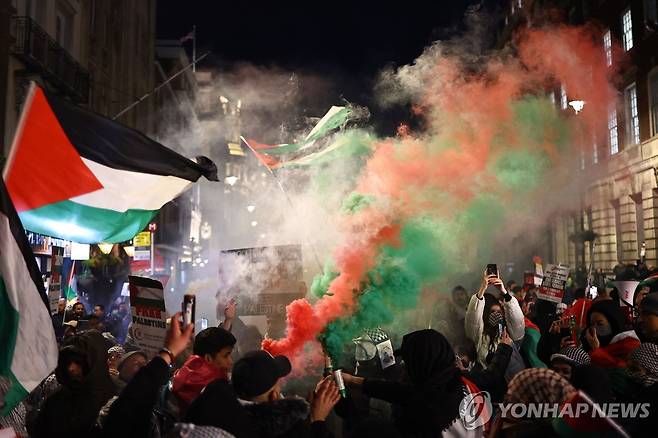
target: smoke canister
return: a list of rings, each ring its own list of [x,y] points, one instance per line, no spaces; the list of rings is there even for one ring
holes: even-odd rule
[[[325,355],[325,364],[323,374],[324,377],[326,377],[333,374],[333,365],[331,359],[329,355]]]
[[[340,394],[342,398],[346,398],[347,397],[347,393],[346,389],[342,375],[342,371],[339,369],[333,372],[335,382],[338,388]]]

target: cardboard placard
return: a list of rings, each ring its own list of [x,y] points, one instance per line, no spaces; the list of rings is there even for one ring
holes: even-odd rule
[[[562,265],[556,265],[548,264],[544,273],[541,285],[537,294],[537,298],[557,303],[562,302],[567,279],[569,274],[569,270],[568,266]]]
[[[164,298],[163,285],[159,281],[143,277],[129,276],[130,303],[131,307],[132,323],[132,333],[135,341],[141,350],[145,351],[150,358],[156,355],[164,345],[167,330],[166,323],[167,315]]]

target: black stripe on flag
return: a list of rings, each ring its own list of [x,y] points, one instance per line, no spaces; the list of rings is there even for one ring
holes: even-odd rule
[[[50,309],[41,274],[25,232],[18,215],[10,198],[3,179],[0,177],[0,213],[7,217],[13,239],[15,240],[21,252],[31,277],[37,289],[44,304],[48,310],[48,314],[50,314]],[[0,250],[0,257],[2,255]]]
[[[217,169],[212,161],[204,157],[196,163],[155,141],[138,131],[49,94],[44,90],[45,97],[72,145],[82,157],[115,169],[159,175],[169,175],[195,182],[202,176],[212,181],[217,181]]]

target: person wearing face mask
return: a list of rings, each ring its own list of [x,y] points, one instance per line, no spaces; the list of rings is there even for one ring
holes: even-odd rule
[[[626,390],[622,401],[629,403],[649,403],[648,409],[649,413],[645,418],[635,418],[629,421],[627,427],[632,436],[650,436],[654,435],[658,429],[658,345],[646,342],[642,344],[630,354],[627,365],[627,373],[630,383]]]
[[[519,350],[520,346],[515,343],[524,339],[525,326],[524,315],[516,298],[508,293],[502,280],[498,275],[489,275],[485,274],[480,289],[471,299],[465,315],[465,335],[475,343],[478,356],[477,360],[484,369],[490,364],[502,336],[502,329],[505,328],[513,342],[512,346],[514,350],[506,372],[506,379],[508,380],[525,367],[524,363]],[[494,296],[484,292],[491,285],[498,289],[503,297],[502,301],[498,301]]]
[[[618,302],[611,300],[604,300],[593,303],[588,313],[587,318],[588,325],[581,336],[583,347],[591,356],[593,365],[608,368],[615,368],[624,367],[629,354],[641,344],[634,330],[624,331],[623,318]]]

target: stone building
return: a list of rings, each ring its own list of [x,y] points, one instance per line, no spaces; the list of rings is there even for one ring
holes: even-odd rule
[[[0,111],[0,135],[3,156],[8,153],[29,82],[35,81],[48,90],[111,118],[155,86],[155,0],[11,0],[0,5]],[[145,101],[117,120],[149,135],[157,130],[153,101]]]
[[[601,31],[600,45],[609,65],[620,63],[621,68],[617,99],[609,104],[606,138],[586,140],[592,145],[578,157],[587,179],[581,204],[583,208],[554,220],[550,227],[552,231],[550,261],[568,264],[573,267],[587,268],[591,262],[594,268],[609,272],[619,263],[633,263],[641,257],[643,243],[646,247],[646,260],[649,265],[657,265],[658,189],[658,0],[587,0],[573,1],[531,0],[509,0],[499,31],[499,46],[504,45],[518,26],[531,26],[540,24],[543,16],[559,11],[563,19],[574,25],[591,23]],[[568,90],[558,89],[555,93],[556,106],[564,111],[570,111]],[[596,236],[594,247],[590,240],[592,236]]]

